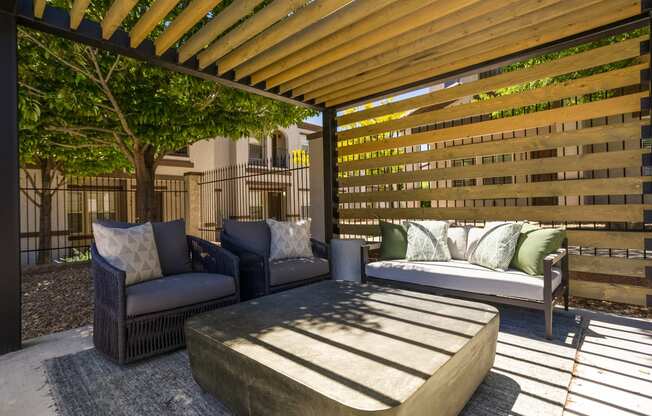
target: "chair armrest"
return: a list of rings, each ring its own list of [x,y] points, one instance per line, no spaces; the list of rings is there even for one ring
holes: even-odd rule
[[[543,275],[544,284],[543,291],[544,303],[549,304],[553,303],[553,289],[552,285],[553,277],[552,270],[553,266],[561,262],[562,276],[562,285],[567,285],[569,277],[568,272],[568,259],[567,240],[564,240],[562,244],[562,248],[546,256],[543,261],[544,269],[544,277]]]
[[[548,255],[544,258],[544,264],[549,263],[551,267],[555,265],[561,261],[566,255],[567,257],[567,249],[563,248],[562,248],[557,251]]]
[[[330,255],[329,250],[329,245],[323,242],[311,238],[310,240],[313,253],[315,257],[321,257],[319,258],[329,259]]]
[[[239,259],[237,256],[225,249],[205,240],[191,236],[187,236],[189,246],[191,253],[192,264],[194,269],[196,264],[199,264],[204,271],[230,276],[234,278],[236,289],[236,294],[240,297],[240,276]]]
[[[94,243],[91,247],[91,272],[93,280],[95,304],[100,305],[112,311],[114,315],[124,317],[126,313],[126,273],[108,263],[98,252]]]

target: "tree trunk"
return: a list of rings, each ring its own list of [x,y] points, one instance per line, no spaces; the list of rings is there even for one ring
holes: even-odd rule
[[[52,234],[52,199],[53,195],[52,182],[56,173],[55,166],[53,162],[49,160],[44,160],[40,162],[41,185],[41,189],[36,191],[40,201],[39,223],[38,242],[38,255],[37,264],[47,264],[51,262]]]
[[[143,223],[149,221],[161,221],[159,204],[155,188],[155,152],[150,145],[143,148],[139,149],[135,149],[136,195],[136,222]]]

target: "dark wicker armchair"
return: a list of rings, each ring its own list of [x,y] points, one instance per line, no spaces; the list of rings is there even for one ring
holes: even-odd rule
[[[206,241],[191,236],[187,237],[193,272],[175,276],[166,276],[152,281],[125,287],[125,273],[112,266],[100,256],[94,244],[91,249],[92,257],[92,273],[95,291],[94,326],[94,343],[96,348],[118,363],[124,364],[185,346],[184,327],[185,320],[196,314],[239,302],[240,293],[239,286],[239,259],[226,250]],[[224,296],[193,303],[177,305],[176,307],[129,316],[129,296],[137,297],[137,290],[147,289],[144,285],[151,284],[159,288],[176,280],[179,289],[178,283],[184,284],[191,281],[193,276],[207,278],[216,274],[232,277],[235,291]],[[233,291],[233,286],[229,282],[229,292]]]
[[[241,294],[243,300],[246,300],[286,290],[330,278],[330,255],[328,245],[311,238],[313,257],[270,261],[269,246],[270,242],[269,230],[265,235],[266,225],[263,221],[236,224],[238,222],[230,221],[230,230],[226,225],[220,236],[221,245],[225,248],[238,256],[240,260]]]

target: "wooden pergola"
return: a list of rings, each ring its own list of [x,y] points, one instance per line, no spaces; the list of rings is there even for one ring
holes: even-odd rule
[[[411,110],[517,82],[517,77],[487,86],[474,83],[453,93],[425,95],[338,117],[339,110],[469,75],[649,25],[649,0],[275,0],[263,6],[263,0],[236,0],[214,13],[222,0],[154,0],[128,32],[122,24],[139,2],[132,0],[115,0],[100,22],[85,17],[90,0],[74,0],[69,10],[52,7],[43,0],[0,0],[0,143],[0,183],[7,194],[0,208],[4,224],[0,230],[2,274],[0,280],[0,353],[20,348],[20,292],[19,237],[16,27],[22,25],[169,69],[282,101],[323,111],[324,196],[327,237],[339,232],[338,218],[377,215],[374,211],[339,210],[340,203],[378,201],[378,195],[351,196],[350,192],[338,197],[342,187],[363,185],[365,180],[348,177],[339,184],[336,173],[396,164],[396,157],[379,162],[349,159],[337,164],[338,157],[399,146],[378,141],[356,142],[356,138],[494,111],[496,105],[411,116],[400,122],[339,131],[337,126],[395,112]],[[525,118],[521,127],[487,127],[487,131],[455,131],[441,137],[412,135],[402,139],[401,147],[531,126]],[[602,51],[612,60],[631,58],[639,59],[636,76],[643,70],[649,80],[649,51],[639,50],[640,39],[628,49]],[[641,94],[610,103],[629,113],[632,99],[640,102]],[[527,75],[521,82],[551,75],[546,71]],[[166,27],[155,39],[151,33],[164,22]],[[613,87],[611,78],[591,85]],[[575,86],[577,95],[594,89]],[[648,211],[634,214],[647,219]],[[551,98],[531,96],[531,101]],[[390,217],[400,217],[401,212],[392,212]],[[586,117],[598,115],[587,110]],[[398,199],[398,193],[385,196]]]

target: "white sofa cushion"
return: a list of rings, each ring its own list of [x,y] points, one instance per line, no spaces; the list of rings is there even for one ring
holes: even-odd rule
[[[448,262],[409,262],[405,260],[370,262],[366,267],[366,274],[371,277],[410,283],[453,290],[482,294],[526,299],[530,300],[543,301],[543,278],[532,276],[514,269],[510,269],[506,271],[495,271],[460,260],[452,260]],[[553,267],[553,290],[557,288],[561,282],[561,270]]]

